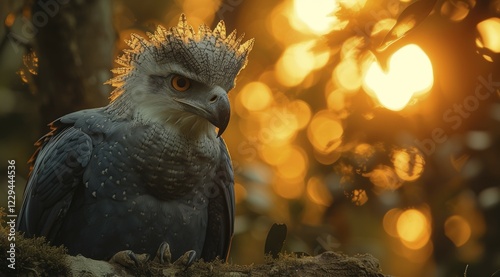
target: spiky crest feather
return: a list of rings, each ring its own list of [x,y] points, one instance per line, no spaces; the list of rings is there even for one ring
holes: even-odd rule
[[[183,68],[201,81],[209,85],[218,85],[228,91],[234,86],[235,78],[246,65],[248,55],[253,46],[254,38],[242,43],[244,35],[237,37],[236,29],[226,37],[226,28],[222,19],[212,31],[206,24],[200,25],[197,33],[187,22],[186,16],[182,13],[177,26],[167,29],[159,25],[153,34],[147,32],[148,40],[136,34],[132,34],[130,39],[125,42],[131,48],[124,50],[122,55],[115,61],[121,66],[112,70],[116,76],[107,82],[115,88],[110,97],[112,102],[127,90],[127,81],[141,70],[147,71],[161,71],[161,67],[168,68],[173,64]]]

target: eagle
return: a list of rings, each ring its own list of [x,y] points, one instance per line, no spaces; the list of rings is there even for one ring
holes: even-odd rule
[[[121,66],[112,70],[116,76],[107,82],[114,87],[108,106],[78,111],[61,117],[50,124],[51,130],[35,144],[39,147],[30,160],[31,168],[16,228],[28,237],[43,236],[53,245],[64,245],[71,255],[80,254],[89,258],[107,260],[120,251],[156,255],[159,249],[168,249],[173,261],[190,252],[191,258],[208,261],[227,258],[233,233],[234,217],[234,178],[230,156],[221,135],[227,127],[230,116],[228,93],[234,86],[237,75],[246,65],[254,40],[243,41],[243,35],[237,36],[236,30],[227,35],[224,22],[220,21],[213,30],[202,24],[196,32],[188,23],[185,15],[181,15],[177,26],[167,29],[159,25],[154,33],[148,33],[146,38],[133,34],[126,44],[130,47],[115,61]]]

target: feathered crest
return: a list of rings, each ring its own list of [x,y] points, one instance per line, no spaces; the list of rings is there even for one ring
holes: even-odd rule
[[[245,66],[247,62],[247,57],[253,46],[254,38],[242,43],[243,35],[237,37],[236,30],[227,35],[224,21],[220,21],[213,31],[206,25],[199,26],[198,33],[194,31],[192,26],[188,25],[186,16],[182,13],[177,26],[167,29],[159,25],[153,34],[147,33],[149,40],[135,34],[131,34],[131,39],[126,42],[130,49],[125,49],[123,54],[115,61],[123,67],[112,69],[117,76],[108,81],[116,89],[112,92],[111,100],[116,99],[127,87],[126,80],[139,70],[152,71],[157,71],[165,67],[179,66],[194,76],[199,80],[211,85],[219,85],[228,91],[233,87],[236,76]]]

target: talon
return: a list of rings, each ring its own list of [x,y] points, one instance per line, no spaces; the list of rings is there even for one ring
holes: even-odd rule
[[[129,259],[133,261],[136,267],[140,266],[139,265],[139,262],[137,257],[133,251],[129,250],[128,252],[127,250],[127,254],[129,258]]]
[[[181,265],[185,266],[185,270],[186,269],[193,264],[193,263],[196,259],[196,251],[192,250],[190,250],[185,253],[174,262],[174,265]]]
[[[150,259],[148,254],[142,254],[136,255],[133,251],[129,250],[125,250],[123,251],[118,252],[108,261],[111,263],[115,263],[119,264],[124,267],[129,268],[136,268],[140,267],[143,263]]]
[[[155,261],[159,261],[163,265],[166,261],[169,265],[171,262],[171,256],[170,247],[168,243],[167,242],[163,242],[158,249],[156,254]]]
[[[196,258],[196,251],[192,250],[187,252],[189,253],[188,256],[189,256],[186,264],[186,268],[192,265],[194,262]]]

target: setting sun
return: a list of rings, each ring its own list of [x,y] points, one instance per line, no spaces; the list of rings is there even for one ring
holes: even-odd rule
[[[329,32],[337,21],[337,18],[332,15],[338,7],[338,3],[334,1],[327,0],[315,1],[313,5],[311,1],[301,0],[294,0],[293,3],[295,13],[298,18],[302,23],[306,25],[309,32],[319,35],[322,35]]]
[[[363,88],[369,93],[375,96],[382,105],[387,108],[396,111],[402,110],[410,101],[413,97],[429,91],[433,84],[433,71],[431,61],[423,50],[418,46],[414,44],[410,44],[403,47],[397,51],[390,57],[387,72],[383,70],[377,61],[373,61],[368,67],[365,74]]]

